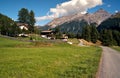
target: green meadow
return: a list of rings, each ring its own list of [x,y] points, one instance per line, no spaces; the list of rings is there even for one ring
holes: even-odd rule
[[[60,42],[53,42],[55,43],[48,42],[23,42],[0,37],[0,78],[95,78],[98,67],[102,49],[98,47],[85,47],[73,46],[66,43]]]
[[[120,52],[120,47],[118,46],[115,46],[113,47],[112,48]]]

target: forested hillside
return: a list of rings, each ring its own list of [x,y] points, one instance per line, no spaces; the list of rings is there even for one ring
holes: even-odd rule
[[[3,35],[14,36],[18,34],[19,32],[20,34],[20,29],[19,28],[14,21],[10,18],[0,13],[0,33]]]

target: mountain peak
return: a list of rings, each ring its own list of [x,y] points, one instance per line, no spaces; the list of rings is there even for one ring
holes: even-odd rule
[[[92,14],[86,13],[87,14],[83,14],[79,13],[67,16],[62,16],[64,17],[57,18],[53,20],[45,26],[48,26],[52,28],[56,27],[57,26],[63,25],[64,23],[68,23],[73,21],[77,21],[80,22],[81,20],[85,20],[88,24],[95,23],[97,24],[97,26],[103,21],[110,17],[112,15],[103,9],[101,7],[99,10]]]
[[[101,8],[94,13],[109,13],[107,11]]]
[[[101,8],[99,9],[97,10],[99,11],[106,11],[102,8]]]

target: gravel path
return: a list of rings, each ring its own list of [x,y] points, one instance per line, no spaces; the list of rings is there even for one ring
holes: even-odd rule
[[[112,49],[108,47],[102,47],[104,46],[100,47],[103,49],[102,60],[100,66],[98,78],[120,78],[120,52],[116,52],[118,51]]]

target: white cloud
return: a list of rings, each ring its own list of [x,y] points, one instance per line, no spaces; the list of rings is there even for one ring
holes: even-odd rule
[[[38,21],[42,21],[45,20],[52,19],[62,16],[71,15],[69,14],[79,13],[77,12],[82,13],[86,13],[88,9],[90,9],[99,5],[102,5],[103,1],[102,3],[102,0],[72,0],[65,2],[61,4],[57,4],[56,8],[50,8],[50,10],[47,14],[46,16],[38,17],[36,17],[37,22]]]
[[[116,10],[115,9],[115,13],[118,13],[120,11]]]
[[[107,7],[111,7],[110,3],[108,6],[107,4]]]
[[[55,16],[53,15],[46,15],[48,16],[36,17],[37,20],[43,20],[47,19],[47,20],[55,18]]]

